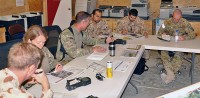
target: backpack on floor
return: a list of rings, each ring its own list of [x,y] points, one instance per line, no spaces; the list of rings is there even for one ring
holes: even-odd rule
[[[149,67],[145,64],[146,62],[147,61],[143,58],[141,58],[139,62],[134,71],[134,74],[141,75],[144,71],[148,71]]]

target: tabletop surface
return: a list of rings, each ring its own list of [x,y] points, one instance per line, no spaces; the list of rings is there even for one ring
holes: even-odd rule
[[[86,59],[88,55],[87,56],[79,57],[73,60],[66,65],[68,66],[64,66],[64,69],[68,67],[69,66],[74,66],[78,67],[83,68],[85,69],[81,75],[75,77],[90,77],[91,79],[91,84],[89,85],[77,88],[75,90],[69,91],[65,88],[66,83],[66,79],[56,84],[50,84],[53,91],[54,92],[64,93],[68,95],[73,95],[78,96],[73,98],[84,98],[90,95],[92,95],[96,96],[100,98],[120,98],[133,73],[133,72],[145,49],[166,50],[172,51],[191,52],[196,53],[200,53],[200,46],[196,43],[200,42],[200,38],[195,38],[194,40],[190,40],[175,42],[168,42],[160,40],[155,36],[150,36],[147,38],[143,38],[145,37],[139,38],[134,38],[130,40],[128,40],[126,45],[117,45],[116,52],[116,56],[112,57],[111,58],[108,54],[103,60],[99,61],[90,60]],[[113,74],[113,78],[106,78],[102,81],[97,80],[95,77],[96,72],[86,69],[88,64],[93,63],[91,62],[96,62],[106,67],[106,62],[109,61],[114,61],[116,60],[120,60],[130,62],[132,63],[125,72],[115,71],[114,69]],[[124,50],[131,47],[135,47],[137,45],[142,45],[136,57],[132,58],[128,58],[120,56],[123,51]],[[29,89],[29,92],[34,93],[38,96],[39,91],[38,88],[42,89],[41,88],[38,84]],[[104,71],[104,76],[106,76]]]

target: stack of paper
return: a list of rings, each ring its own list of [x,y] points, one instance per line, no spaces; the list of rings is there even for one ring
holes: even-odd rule
[[[103,53],[93,52],[92,54],[87,57],[87,59],[92,60],[100,60],[98,61],[102,60],[106,55],[107,57],[108,52]]]
[[[63,70],[59,72],[53,73],[48,73],[47,76],[48,78],[50,83],[57,83],[65,79],[65,78],[69,78],[70,77],[75,76],[83,72],[84,69],[75,67],[70,67],[68,68]]]

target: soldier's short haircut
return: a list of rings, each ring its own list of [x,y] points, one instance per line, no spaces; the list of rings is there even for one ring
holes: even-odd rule
[[[129,15],[136,16],[138,16],[138,11],[136,9],[132,9],[129,11]]]
[[[76,18],[75,23],[79,23],[83,20],[85,20],[91,16],[89,13],[83,11],[79,11],[81,12],[78,12],[75,18],[75,20]]]
[[[95,9],[95,11],[94,9],[92,13],[94,16],[96,12],[102,13],[103,12],[99,9]]]
[[[176,13],[180,14],[181,15],[182,15],[182,11],[179,9],[175,9],[173,12],[173,14]]]
[[[43,56],[42,50],[40,49],[36,46],[30,43],[21,42],[16,44],[11,47],[8,55],[8,67],[15,68],[15,69],[22,70],[31,65],[35,65],[37,68]]]

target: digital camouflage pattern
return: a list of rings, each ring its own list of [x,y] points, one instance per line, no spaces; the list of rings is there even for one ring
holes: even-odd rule
[[[127,33],[142,34],[143,36],[144,32],[146,32],[144,25],[144,20],[139,17],[136,18],[134,22],[131,22],[128,17],[129,16],[127,16],[123,18],[118,21],[117,24],[116,30],[119,34],[122,30],[126,30],[129,32]]]
[[[165,27],[161,26],[158,32],[158,36],[160,36],[164,33],[171,36],[175,36],[175,30],[179,30],[179,35],[181,36],[185,36],[186,39],[194,39],[196,35],[195,34],[193,27],[191,25],[186,19],[182,18],[180,19],[178,23],[174,23],[173,20],[173,18],[171,18],[169,19],[164,21],[164,26]]]
[[[184,60],[180,57],[183,56],[183,53],[177,52],[174,53],[176,54],[172,57],[169,56],[168,51],[161,51],[161,58],[163,62],[163,64],[166,70],[167,69],[168,69],[174,73],[175,73],[179,70],[181,65],[182,65],[182,60]]]
[[[44,46],[42,49],[42,50],[44,54],[44,56],[41,62],[41,65],[40,65],[42,69],[46,72],[50,72],[51,70],[55,68],[55,67],[58,63],[56,59],[54,59],[54,57],[47,47]],[[44,60],[47,59],[47,61]]]
[[[88,33],[89,36],[93,38],[97,38],[100,34],[107,34],[111,33],[111,30],[109,26],[105,20],[101,20],[97,23],[93,22],[92,19],[91,19],[89,24],[85,31],[83,32]]]
[[[92,53],[93,51],[91,46],[93,46],[97,44],[98,43],[105,43],[105,39],[101,39],[101,40],[89,37],[90,36],[84,33],[83,32],[83,36],[80,32],[78,32],[76,28],[72,25],[71,27],[73,31],[73,33],[68,29],[64,30],[60,35],[60,37],[58,41],[58,45],[57,49],[56,58],[59,60],[61,60],[63,56],[63,52],[60,51],[61,45],[60,41],[61,41],[67,54],[65,54],[65,59],[63,60],[70,61],[75,58],[78,57],[86,55]],[[82,45],[83,47],[83,48],[81,47]]]
[[[33,96],[24,89],[22,88],[18,88],[20,87],[17,76],[12,72],[8,69],[6,68],[0,71],[1,76],[0,74],[0,98],[34,98]],[[42,94],[41,97],[42,98],[52,98],[53,94],[53,92],[49,89],[47,92]]]
[[[196,35],[195,36],[194,30],[191,25],[186,19],[182,18],[180,19],[178,23],[174,23],[172,18],[169,19],[164,21],[164,26],[165,27],[161,26],[158,32],[158,36],[160,36],[165,33],[166,34],[171,36],[175,36],[175,30],[179,30],[179,35],[183,36],[187,39],[186,40],[194,39]],[[175,73],[176,72],[179,70],[182,63],[182,58],[180,57],[184,55],[183,54],[179,52],[175,52],[175,55],[173,57],[169,57],[168,52],[169,51],[161,51],[161,58],[163,62],[164,67],[170,70]]]

